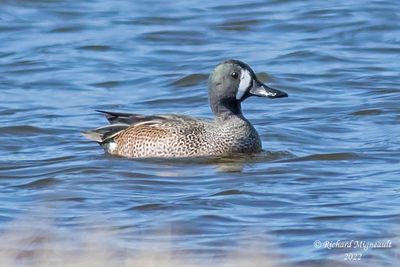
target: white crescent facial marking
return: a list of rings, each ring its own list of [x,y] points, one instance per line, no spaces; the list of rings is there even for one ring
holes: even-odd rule
[[[239,86],[238,89],[236,96],[236,99],[239,100],[241,99],[249,88],[251,84],[251,79],[252,81],[251,75],[249,71],[245,69],[242,69],[241,73]]]

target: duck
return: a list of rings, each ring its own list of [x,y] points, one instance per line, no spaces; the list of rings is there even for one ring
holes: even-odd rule
[[[96,129],[82,132],[85,137],[100,144],[109,155],[131,158],[155,158],[166,157],[170,158],[181,157],[227,156],[239,153],[251,154],[261,152],[262,146],[260,137],[253,125],[243,115],[241,105],[243,101],[252,96],[271,98],[280,98],[289,96],[286,92],[272,88],[261,82],[248,64],[238,60],[231,59],[218,64],[210,75],[208,81],[208,88],[209,104],[214,115],[214,119],[206,119],[183,115],[172,114],[160,115],[145,115],[97,110],[104,115],[110,124]]]

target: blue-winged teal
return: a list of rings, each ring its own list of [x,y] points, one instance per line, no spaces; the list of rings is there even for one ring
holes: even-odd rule
[[[127,157],[178,157],[201,156],[213,156],[228,155],[234,153],[252,153],[261,151],[261,142],[258,133],[248,120],[243,115],[241,109],[241,102],[251,96],[257,96],[273,98],[288,97],[286,93],[269,87],[259,81],[254,72],[247,64],[237,60],[229,60],[218,65],[210,76],[208,84],[209,90],[209,102],[215,117],[214,121],[179,115],[166,115],[146,116],[134,114],[99,111],[104,113],[111,125],[98,128],[92,131],[87,131],[82,134],[88,138],[97,142],[110,154]]]

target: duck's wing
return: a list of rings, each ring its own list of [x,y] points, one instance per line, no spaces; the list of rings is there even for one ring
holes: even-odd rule
[[[169,114],[157,115],[144,115],[129,113],[112,112],[99,110],[96,111],[104,114],[108,121],[112,124],[125,124],[130,126],[137,125],[144,125],[142,124],[151,125],[155,125],[173,121],[175,122],[184,121],[186,122],[201,121],[202,119],[195,118],[190,116],[182,115]]]
[[[156,124],[160,124],[161,122],[166,120],[166,118],[159,116],[147,116],[136,114],[116,112],[112,112],[99,110],[95,110],[104,114],[110,123],[109,125],[101,127],[88,131],[83,131],[82,133],[85,137],[89,139],[97,142],[101,144],[106,142],[110,140],[124,130],[131,126],[143,124],[153,125]]]
[[[154,121],[159,121],[164,120],[166,119],[162,116],[154,116],[135,114],[129,113],[113,112],[98,110],[96,110],[96,111],[104,114],[107,119],[110,123],[111,124],[123,124],[132,125],[145,122]]]
[[[112,140],[112,138],[118,135],[121,131],[125,130],[130,127],[142,126],[146,126],[166,129],[169,128],[173,128],[177,125],[181,125],[183,124],[193,126],[202,121],[202,120],[188,116],[182,115],[143,115],[127,113],[113,112],[99,110],[95,110],[104,114],[111,125],[104,126],[90,131],[85,131],[81,133],[86,137],[91,140],[95,141],[99,143],[103,143]]]

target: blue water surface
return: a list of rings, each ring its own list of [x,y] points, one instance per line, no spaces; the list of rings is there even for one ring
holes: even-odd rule
[[[275,0],[191,1],[108,1],[102,0],[80,1],[6,1],[0,1],[0,227],[4,233],[16,222],[50,222],[54,233],[67,238],[104,227],[113,236],[109,241],[112,247],[133,250],[145,241],[154,249],[166,239],[170,240],[170,250],[211,265],[249,243],[258,242],[257,249],[271,254],[282,266],[399,266],[399,253],[400,191],[400,11],[398,1],[316,1]],[[207,101],[207,77],[217,63],[230,58],[242,60],[251,65],[260,79],[289,93],[289,98],[275,100],[250,98],[243,105],[243,111],[262,137],[264,152],[258,155],[227,159],[127,160],[106,155],[98,145],[83,138],[80,131],[104,125],[106,121],[95,109],[151,114],[174,113],[205,117],[212,117]],[[375,242],[391,240],[393,247],[379,249],[333,248],[315,245],[317,240],[322,242],[339,240]],[[346,260],[348,253],[362,253],[359,261]],[[0,250],[9,249],[11,245],[4,241]],[[20,230],[31,227],[29,223],[20,225]],[[26,245],[15,249],[24,251]]]

